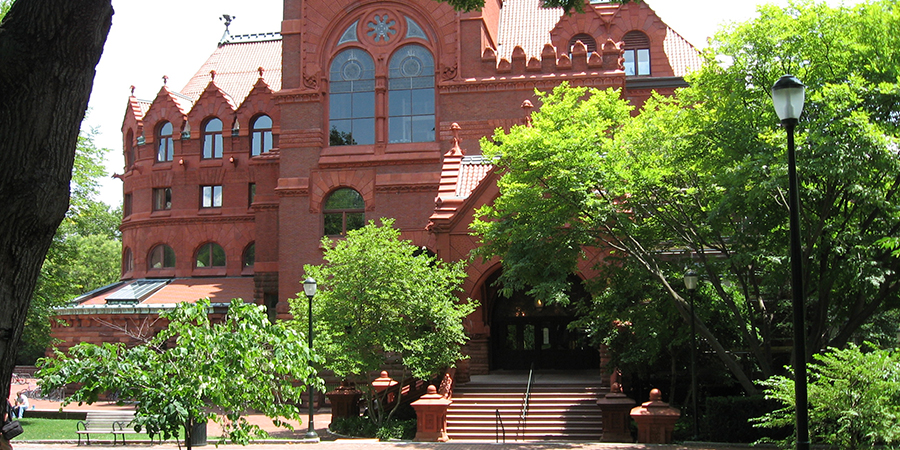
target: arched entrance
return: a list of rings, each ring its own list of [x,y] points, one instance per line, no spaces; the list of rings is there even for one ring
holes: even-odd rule
[[[528,369],[534,364],[534,369],[581,370],[599,369],[600,360],[598,349],[589,346],[585,334],[575,329],[570,329],[569,324],[576,319],[573,306],[565,308],[557,305],[546,305],[531,296],[519,291],[515,292],[511,297],[504,297],[494,290],[493,306],[491,317],[491,370],[515,370]],[[571,294],[572,302],[586,300],[587,294],[582,290],[580,282],[573,284],[577,286],[577,291]]]

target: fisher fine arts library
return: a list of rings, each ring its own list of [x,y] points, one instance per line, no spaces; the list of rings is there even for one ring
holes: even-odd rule
[[[180,92],[164,84],[153,99],[128,98],[122,129],[125,168],[121,175],[124,196],[121,282],[85,295],[57,313],[64,325],[52,326],[62,350],[82,341],[130,342],[130,335],[152,326],[155,315],[175,304],[207,297],[217,304],[239,298],[265,305],[272,319],[290,317],[287,300],[302,290],[303,265],[323,262],[322,236],[338,236],[375,218],[393,217],[404,238],[448,261],[467,258],[477,242],[468,233],[475,209],[497,197],[496,175],[480,154],[479,139],[498,129],[526,123],[525,100],[537,105],[535,90],[547,91],[564,81],[575,86],[617,89],[637,107],[655,91],[667,95],[685,84],[683,75],[701,64],[698,51],[643,3],[586,2],[582,13],[540,8],[538,0],[487,0],[482,10],[464,13],[436,0],[285,0],[280,33],[226,36]],[[584,346],[577,333],[565,327],[573,318],[562,308],[539,307],[526,295],[500,296],[494,283],[501,269],[499,261],[472,261],[462,296],[478,300],[481,306],[464,322],[470,339],[456,376],[461,380],[495,371],[527,368],[533,361],[537,369],[598,369],[601,363],[598,349]],[[600,254],[583,263],[582,276],[587,276]]]

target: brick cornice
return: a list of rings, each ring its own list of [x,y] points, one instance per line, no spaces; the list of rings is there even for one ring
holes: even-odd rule
[[[440,94],[506,91],[517,91],[533,89],[545,90],[554,88],[564,81],[568,81],[570,85],[581,87],[625,87],[625,80],[624,76],[601,76],[591,73],[583,73],[571,75],[564,74],[550,77],[534,76],[517,76],[490,78],[468,79],[463,82],[439,84],[439,90]]]
[[[214,216],[192,217],[175,217],[157,218],[134,220],[122,223],[119,230],[123,231],[142,228],[162,226],[183,225],[192,225],[216,223],[217,224],[254,222],[255,218],[251,215],[245,216]]]

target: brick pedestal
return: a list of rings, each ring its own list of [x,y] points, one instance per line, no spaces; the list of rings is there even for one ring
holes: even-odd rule
[[[602,442],[634,442],[630,430],[630,418],[629,413],[636,402],[621,392],[610,392],[596,402],[602,411],[603,427]]]
[[[422,442],[445,442],[449,440],[446,431],[446,420],[447,410],[452,401],[443,397],[437,393],[437,389],[432,385],[427,388],[427,393],[410,405],[415,409],[417,418],[417,432],[414,440]]]
[[[680,416],[680,410],[671,406],[667,403],[661,401],[661,392],[657,389],[653,389],[650,394],[650,400],[631,410],[630,415],[637,423],[638,431],[638,443],[644,443],[665,444],[672,443],[672,435],[675,423]]]
[[[349,385],[345,382],[342,382],[341,386],[325,394],[331,402],[332,410],[332,424],[338,418],[359,417],[359,402],[362,392]]]

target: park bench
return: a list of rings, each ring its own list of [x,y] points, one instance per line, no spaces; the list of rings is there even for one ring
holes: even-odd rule
[[[76,424],[76,432],[78,435],[78,445],[81,445],[81,436],[85,434],[87,445],[90,445],[90,434],[113,434],[114,438],[113,446],[116,444],[120,435],[122,438],[122,444],[125,445],[125,438],[127,434],[136,434],[136,432],[131,424],[135,416],[133,411],[92,411],[86,413],[86,418]]]

